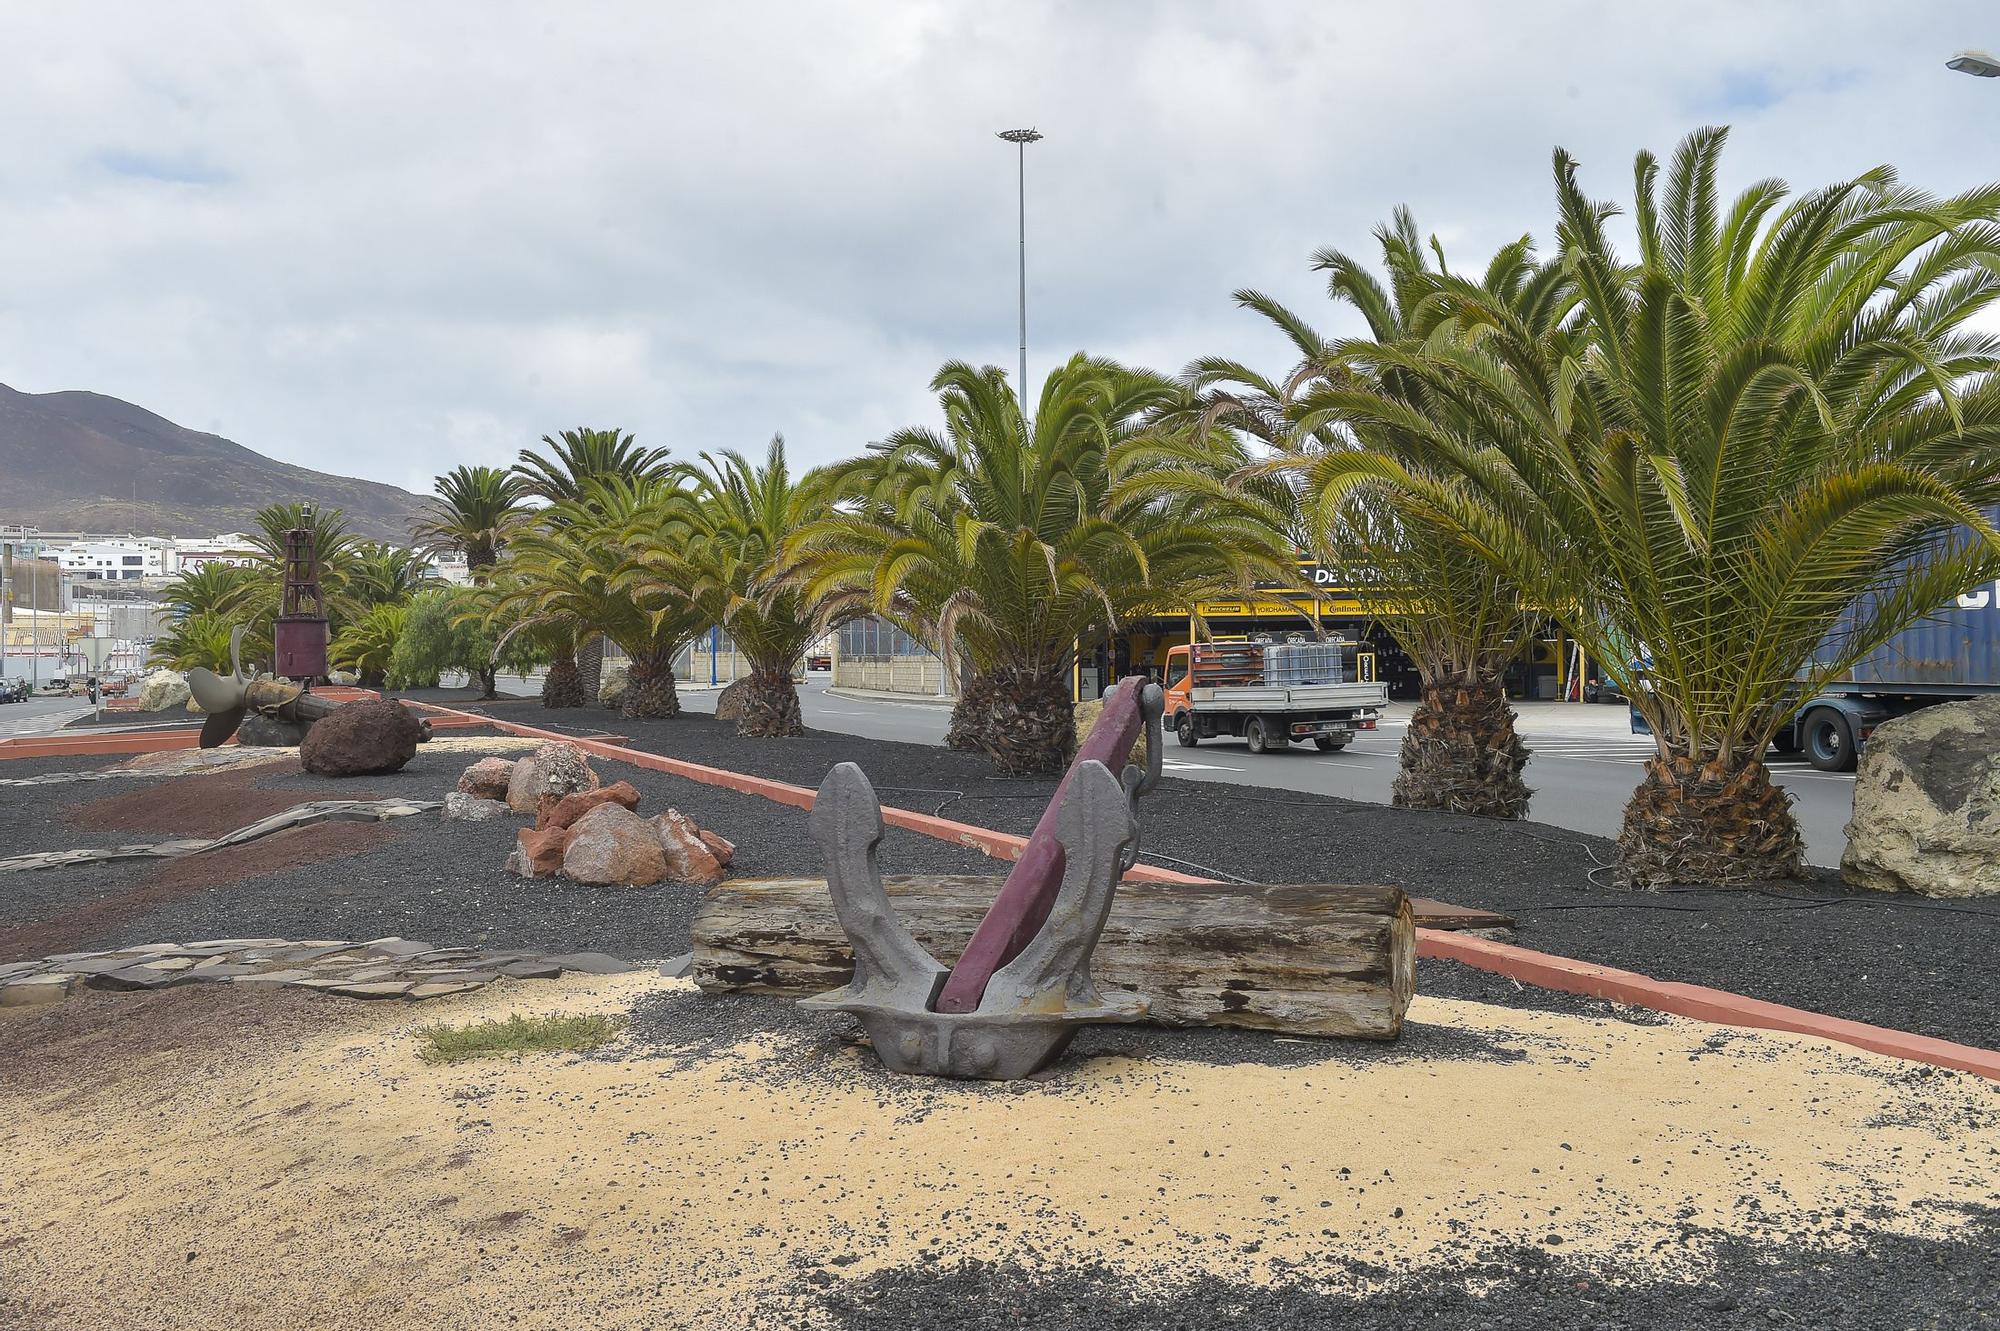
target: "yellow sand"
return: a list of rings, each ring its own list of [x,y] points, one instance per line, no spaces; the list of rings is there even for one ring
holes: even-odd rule
[[[1565,1253],[1658,1265],[1701,1261],[1679,1245],[1677,1222],[1781,1242],[1841,1241],[1808,1216],[1884,1203],[1895,1211],[1881,1226],[1936,1234],[2000,1189],[2000,1160],[1962,1134],[1991,1131],[2000,1089],[1970,1076],[1910,1082],[1908,1066],[1801,1038],[1743,1033],[1683,1021],[1645,1027],[1419,998],[1411,1021],[1471,1031],[1525,1057],[1399,1060],[1289,1068],[1101,1058],[1019,1091],[866,1076],[858,1049],[828,1055],[802,1080],[800,1045],[779,1035],[696,1060],[558,1056],[431,1067],[416,1059],[415,1025],[522,1013],[623,1011],[640,996],[686,985],[649,974],[499,986],[417,1008],[355,1005],[334,1032],[279,1046],[249,1038],[206,1080],[133,1071],[121,1083],[83,1094],[5,1087],[0,1104],[0,1289],[59,1325],[229,1328],[750,1326],[775,1297],[809,1315],[802,1257],[844,1280],[913,1261],[920,1251],[1034,1262],[1103,1261],[1154,1281],[1200,1272],[1251,1282],[1344,1254],[1400,1266],[1446,1261],[1486,1242],[1563,1236]]]

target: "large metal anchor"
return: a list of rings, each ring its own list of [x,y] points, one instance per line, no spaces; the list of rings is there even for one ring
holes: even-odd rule
[[[1136,800],[1156,786],[1161,775],[1163,695],[1160,687],[1132,677],[1106,693],[1104,711],[956,967],[946,968],[899,922],[875,861],[884,826],[874,790],[858,765],[839,763],[822,783],[809,821],[823,850],[836,915],[854,950],[854,979],[844,988],[800,1001],[804,1007],[852,1013],[867,1031],[883,1064],[897,1072],[1002,1080],[1024,1077],[1053,1063],[1084,1024],[1135,1021],[1146,1016],[1147,1004],[1132,994],[1099,992],[1089,966],[1122,873],[1135,862],[1139,837]],[[1148,741],[1145,770],[1125,763],[1142,728]]]

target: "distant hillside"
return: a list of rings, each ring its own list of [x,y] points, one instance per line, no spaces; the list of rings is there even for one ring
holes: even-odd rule
[[[394,486],[319,472],[270,459],[227,439],[185,428],[130,403],[80,390],[27,395],[0,384],[0,523],[25,523],[51,530],[84,530],[162,536],[212,534],[246,529],[257,510],[272,503],[307,500],[344,510],[351,530],[380,539],[405,542],[420,510],[421,497]]]

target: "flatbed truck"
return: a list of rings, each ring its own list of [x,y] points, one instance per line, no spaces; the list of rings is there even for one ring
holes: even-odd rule
[[[1193,747],[1206,738],[1242,737],[1253,754],[1284,750],[1293,743],[1310,741],[1323,752],[1343,750],[1359,731],[1375,729],[1387,700],[1387,687],[1373,678],[1372,655],[1351,644],[1305,644],[1310,653],[1290,652],[1295,644],[1221,643],[1172,647],[1166,660],[1164,724],[1184,747]],[[1292,665],[1296,656],[1308,656],[1320,667]],[[1326,668],[1328,660],[1340,663],[1337,668]]]

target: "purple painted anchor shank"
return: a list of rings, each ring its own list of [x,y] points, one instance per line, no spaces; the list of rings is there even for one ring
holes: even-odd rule
[[[1077,765],[1090,759],[1103,763],[1112,774],[1123,771],[1144,725],[1140,703],[1147,679],[1130,675],[1108,694],[1099,720],[1083,744],[996,897],[949,976],[933,1008],[940,1013],[971,1013],[977,1011],[989,981],[1037,935],[1049,915],[1064,876],[1065,854],[1058,837],[1061,808]]]

